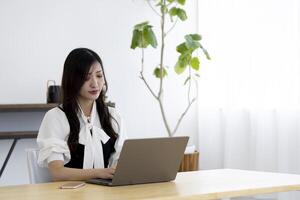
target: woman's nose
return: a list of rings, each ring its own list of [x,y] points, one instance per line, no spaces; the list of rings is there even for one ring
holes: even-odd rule
[[[95,77],[94,76],[91,80],[91,85],[90,83],[91,87],[97,87],[98,85],[97,78]]]

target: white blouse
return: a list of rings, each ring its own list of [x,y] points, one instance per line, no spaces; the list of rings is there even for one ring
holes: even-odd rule
[[[45,115],[40,127],[37,139],[37,142],[39,147],[38,164],[42,167],[47,167],[49,162],[56,160],[62,160],[65,164],[69,162],[71,158],[70,151],[67,142],[70,130],[69,122],[64,112],[60,108],[56,107],[48,111]],[[105,144],[109,140],[109,136],[104,131],[101,126],[98,113],[96,107],[96,103],[94,102],[91,114],[90,121],[86,118],[81,109],[77,115],[80,121],[79,142],[80,144],[84,145],[84,150],[83,169],[104,168],[103,151],[101,141]],[[124,140],[127,139],[122,118],[121,117],[114,108],[109,107],[109,111],[113,118],[112,123],[113,128],[118,135],[117,139],[114,146],[116,151],[114,153],[110,158],[109,163],[109,167],[114,167],[117,163]],[[90,133],[92,129],[93,134]]]

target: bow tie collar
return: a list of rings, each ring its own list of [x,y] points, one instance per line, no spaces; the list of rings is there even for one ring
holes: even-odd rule
[[[83,169],[100,168],[104,168],[104,163],[103,154],[102,143],[105,144],[110,138],[104,131],[101,127],[99,118],[96,107],[96,103],[94,101],[93,105],[91,115],[89,119],[85,116],[81,108],[79,102],[80,113],[79,111],[80,126],[79,139],[79,143],[85,145],[84,154],[84,156]]]

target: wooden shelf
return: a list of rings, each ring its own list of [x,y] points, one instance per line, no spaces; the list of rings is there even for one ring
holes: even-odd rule
[[[0,104],[0,112],[20,112],[41,111],[46,111],[55,107],[59,104],[55,103],[45,104],[39,103],[41,104]]]
[[[5,132],[0,132],[0,139],[15,139],[32,138],[36,138],[38,133],[38,131],[9,131]]]

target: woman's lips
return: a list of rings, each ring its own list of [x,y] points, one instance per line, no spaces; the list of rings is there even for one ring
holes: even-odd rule
[[[94,95],[98,94],[98,90],[95,90],[91,91],[87,91],[91,94]]]

